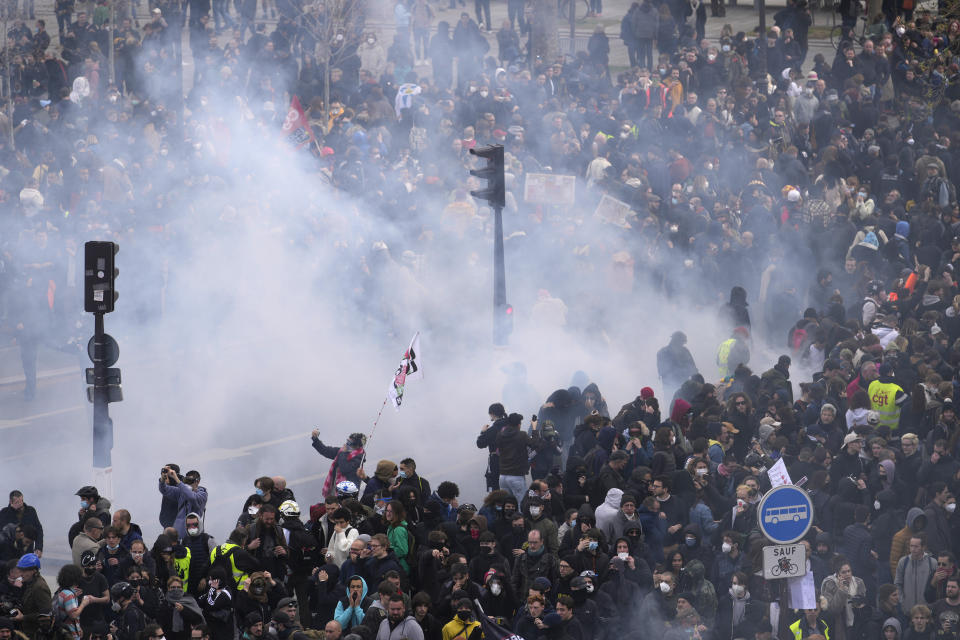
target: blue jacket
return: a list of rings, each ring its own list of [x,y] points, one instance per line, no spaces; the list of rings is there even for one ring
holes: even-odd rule
[[[160,479],[159,489],[164,498],[177,501],[177,512],[172,526],[176,529],[181,538],[186,536],[185,520],[187,513],[196,513],[203,516],[207,500],[207,491],[205,487],[200,487],[195,491],[188,485],[182,482],[174,486],[168,485]]]
[[[363,623],[365,616],[364,604],[370,605],[367,601],[368,586],[366,582],[360,575],[351,575],[347,582],[356,578],[360,578],[363,584],[360,600],[360,606],[349,606],[349,590],[347,597],[338,602],[334,612],[334,619],[339,622],[344,632],[354,627]]]

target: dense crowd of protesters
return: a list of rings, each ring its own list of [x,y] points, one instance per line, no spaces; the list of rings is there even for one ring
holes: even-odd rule
[[[256,2],[153,3],[142,27],[120,10],[116,32],[105,28],[112,11],[57,2],[59,51],[44,32],[15,21],[9,85],[15,100],[0,126],[2,319],[21,347],[28,399],[35,397],[38,348],[68,348],[78,309],[79,246],[91,235],[135,242],[145,256],[130,314],[151,317],[168,267],[151,248],[189,244],[197,226],[225,229],[268,218],[282,185],[257,183],[261,162],[287,165],[329,197],[308,199],[280,230],[305,255],[317,246],[343,246],[342,273],[364,274],[365,312],[390,325],[385,276],[428,280],[431,269],[468,272],[491,213],[469,196],[472,147],[499,142],[506,152],[511,263],[541,289],[536,300],[514,301],[533,325],[598,333],[614,322],[602,311],[640,291],[704,308],[728,332],[713,361],[697,363],[680,331],[656,354],[660,381],[637,381],[638,395],[619,408],[586,378],[554,392],[529,420],[496,402],[476,444],[488,457],[487,494],[462,503],[455,483],[419,477],[414,459],[381,460],[365,473],[362,434],[330,447],[314,432],[313,447],[333,463],[322,496],[306,496],[304,512],[281,478],[259,477],[236,523],[205,523],[201,474],[166,465],[160,478],[162,535],[146,542],[130,514],[86,486],[69,540],[74,558],[59,573],[54,593],[40,574],[44,529],[18,490],[3,511],[0,637],[142,640],[320,637],[330,640],[477,640],[488,616],[526,640],[601,640],[605,638],[931,640],[960,635],[960,521],[954,497],[960,489],[960,426],[953,403],[960,360],[960,208],[956,197],[960,119],[960,22],[892,1],[871,17],[862,43],[847,32],[833,61],[817,55],[804,73],[810,10],[793,1],[758,39],[726,28],[718,41],[703,39],[707,8],[701,3],[635,3],[620,25],[631,68],[611,74],[608,36],[598,28],[582,53],[549,61],[529,54],[534,14],[515,1],[488,57],[489,8],[482,2],[449,25],[427,1],[397,2],[392,43],[366,27],[363,3],[345,3],[346,19],[325,4],[267,3],[261,8],[279,21],[270,33],[257,19]],[[779,461],[812,493],[815,520],[805,543],[816,594],[809,609],[784,607],[786,581],[764,581],[756,505],[771,485],[766,471]],[[575,176],[567,202],[534,202],[523,188],[542,173]],[[306,148],[291,151],[285,126],[293,97],[306,108]],[[182,94],[183,29],[193,61],[192,90]],[[626,204],[630,212],[616,217],[598,204],[605,195]],[[851,31],[859,16],[856,2],[845,2],[842,19]],[[760,345],[782,353],[775,362],[757,362]],[[802,381],[789,377],[795,362],[815,375]],[[257,197],[231,201],[252,182]]]

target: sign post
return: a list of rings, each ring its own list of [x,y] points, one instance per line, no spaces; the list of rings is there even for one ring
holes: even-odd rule
[[[765,494],[758,506],[757,513],[758,525],[765,538],[774,544],[763,548],[763,561],[764,577],[769,580],[800,577],[806,575],[806,564],[805,549],[802,544],[795,544],[806,535],[813,523],[814,511],[812,502],[806,491],[792,484],[783,484],[775,487]],[[779,610],[774,628],[778,637],[786,637],[788,621],[781,613],[787,611],[790,603],[788,584],[781,583]]]

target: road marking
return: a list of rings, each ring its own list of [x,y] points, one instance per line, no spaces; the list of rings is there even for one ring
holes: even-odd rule
[[[78,405],[72,407],[26,416],[17,419],[9,420],[0,420],[0,429],[5,429],[14,428],[27,425],[30,423],[39,419],[51,417],[79,411],[84,409],[84,405]]]

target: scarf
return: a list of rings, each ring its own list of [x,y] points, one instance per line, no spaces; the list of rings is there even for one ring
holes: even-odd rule
[[[179,603],[185,608],[192,611],[202,618],[203,615],[197,601],[191,596],[185,593],[176,598],[172,597],[169,592],[166,592],[166,601],[172,605]],[[183,617],[175,607],[173,610],[173,632],[179,632],[185,629]]]
[[[322,495],[327,496],[334,495],[334,489],[336,484],[347,479],[340,471],[338,467],[338,459],[341,453],[347,452],[347,447],[343,446],[340,450],[332,463],[326,479],[325,479],[322,490]],[[347,456],[347,460],[351,460],[364,453],[363,448],[358,448],[349,452]]]

